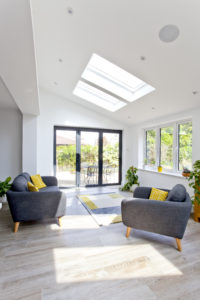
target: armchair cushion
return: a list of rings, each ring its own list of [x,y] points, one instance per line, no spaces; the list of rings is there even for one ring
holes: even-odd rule
[[[49,192],[53,192],[60,191],[59,187],[57,186],[48,186],[39,190],[40,193]]]
[[[156,200],[165,201],[168,195],[168,192],[160,190],[161,189],[152,188],[152,189],[149,199],[152,200]]]
[[[32,181],[35,186],[39,189],[45,188],[46,186],[46,185],[43,181],[40,175],[38,174],[34,175],[32,175],[31,178]]]
[[[186,190],[184,186],[180,184],[176,184],[178,185],[175,185],[169,193],[167,200],[170,201],[178,202],[182,202],[185,201],[186,195]]]
[[[39,189],[30,182],[29,181],[27,182],[28,190],[31,192],[39,192]]]

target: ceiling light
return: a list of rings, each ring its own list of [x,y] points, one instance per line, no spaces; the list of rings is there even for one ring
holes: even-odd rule
[[[196,90],[191,93],[194,95],[198,94],[198,91]]]
[[[82,81],[79,81],[76,86],[73,92],[73,94],[90,102],[94,104],[112,112],[114,112],[125,106],[126,104],[118,99],[88,84]]]
[[[140,58],[142,61],[146,60],[146,57],[145,56],[141,56]]]
[[[179,28],[175,25],[167,25],[162,28],[161,29],[159,32],[159,36],[160,40],[167,43],[175,41],[178,37],[180,33]]]
[[[131,74],[114,64],[96,54],[93,54],[82,75],[82,78],[99,86],[106,90],[111,92],[116,95],[130,102],[132,102],[141,97],[155,90],[155,88],[149,85],[135,76]]]
[[[73,9],[70,7],[67,8],[68,14],[72,15],[73,13]]]
[[[59,62],[63,62],[63,59],[61,58],[58,59]]]
[[[55,80],[54,85],[58,85],[58,84]]]

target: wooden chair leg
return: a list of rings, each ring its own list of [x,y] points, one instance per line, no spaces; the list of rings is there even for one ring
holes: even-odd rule
[[[14,232],[15,234],[18,230],[20,223],[21,222],[15,222],[14,225]]]
[[[176,240],[178,251],[182,251],[181,239],[176,238]]]
[[[62,224],[61,217],[58,217],[58,223],[61,228]]]
[[[130,234],[131,230],[131,227],[127,227],[126,236],[128,238]]]

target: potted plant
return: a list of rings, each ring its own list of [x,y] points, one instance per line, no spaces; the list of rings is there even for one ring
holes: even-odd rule
[[[189,182],[189,186],[193,188],[194,190],[193,202],[194,206],[194,219],[197,223],[199,221],[200,217],[200,160],[197,160],[193,165],[193,169],[190,173],[189,177],[187,177],[187,178]]]
[[[11,184],[9,182],[11,181],[11,177],[8,177],[4,180],[6,181],[0,181],[0,203],[4,202],[5,200],[5,196],[7,191],[11,188]]]
[[[127,170],[126,178],[127,182],[124,186],[123,186],[121,190],[124,191],[134,191],[134,190],[138,185],[139,187],[138,177],[137,173],[138,169],[132,166]]]
[[[191,172],[189,169],[184,167],[182,172],[182,176],[187,177],[189,177]]]
[[[160,164],[157,168],[158,172],[162,172],[162,166]]]

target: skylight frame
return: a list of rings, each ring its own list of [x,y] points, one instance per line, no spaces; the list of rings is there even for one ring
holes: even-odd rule
[[[133,75],[114,64],[94,53],[88,63],[86,67],[81,76],[84,79],[116,95],[117,96],[122,98],[129,102],[132,102],[155,90],[155,88]]]
[[[79,80],[73,92],[73,94],[89,102],[107,110],[114,112],[118,110],[127,105],[128,104],[111,95],[106,93],[99,89],[83,81]]]

